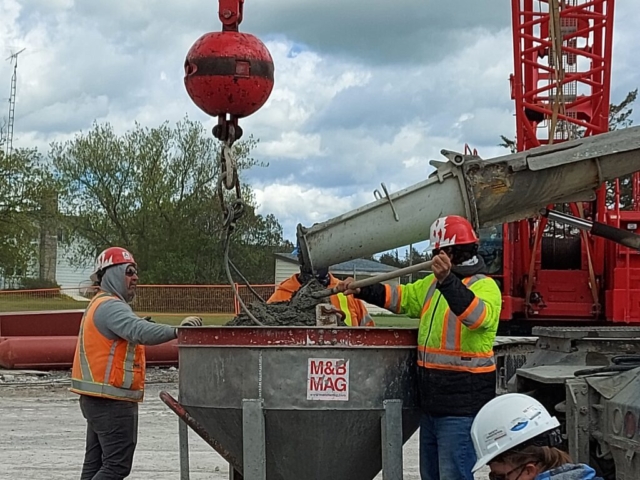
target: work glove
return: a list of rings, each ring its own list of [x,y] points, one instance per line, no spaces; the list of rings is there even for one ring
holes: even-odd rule
[[[180,324],[180,326],[196,327],[204,325],[203,324],[202,318],[194,316],[189,316],[184,318]]]

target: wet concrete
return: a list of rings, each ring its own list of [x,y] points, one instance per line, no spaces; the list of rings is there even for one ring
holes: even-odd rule
[[[316,317],[315,308],[317,304],[330,302],[328,297],[314,298],[311,293],[326,289],[321,283],[314,279],[294,293],[290,301],[265,304],[258,302],[250,303],[247,306],[251,313],[261,322],[266,326],[316,326]],[[226,323],[230,326],[255,326],[254,322],[245,312]],[[345,322],[339,321],[338,326],[345,326]]]

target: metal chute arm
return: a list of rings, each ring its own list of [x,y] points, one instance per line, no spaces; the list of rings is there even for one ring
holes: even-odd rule
[[[461,215],[471,220],[477,228],[501,224],[538,216],[540,209],[550,204],[572,201],[590,201],[601,184],[640,170],[640,127],[634,127],[552,145],[544,146],[488,160],[446,151],[442,152],[450,161],[433,163],[436,169],[426,180],[327,221],[308,228],[298,225],[297,234],[302,264],[313,269],[328,266],[426,240],[429,235],[429,227],[436,218],[446,215]]]

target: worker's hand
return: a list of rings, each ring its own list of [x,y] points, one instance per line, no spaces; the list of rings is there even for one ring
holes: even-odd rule
[[[335,288],[340,292],[346,295],[351,295],[360,293],[360,288],[350,289],[349,285],[355,281],[355,278],[349,277],[344,280],[338,283]]]
[[[180,324],[180,326],[196,327],[204,325],[203,324],[202,318],[194,316],[189,316],[184,318]]]
[[[449,256],[444,252],[440,250],[440,253],[433,258],[432,270],[438,282],[442,282],[450,274],[452,265]]]

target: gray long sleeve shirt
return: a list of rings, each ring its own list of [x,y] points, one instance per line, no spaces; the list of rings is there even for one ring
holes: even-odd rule
[[[135,344],[146,345],[155,345],[165,343],[177,338],[177,329],[167,325],[151,323],[136,315],[126,301],[127,295],[125,279],[126,264],[111,267],[106,270],[101,282],[100,289],[118,297],[118,299],[108,299],[98,306],[94,315],[94,322],[99,332],[107,338],[113,340],[120,338]]]

